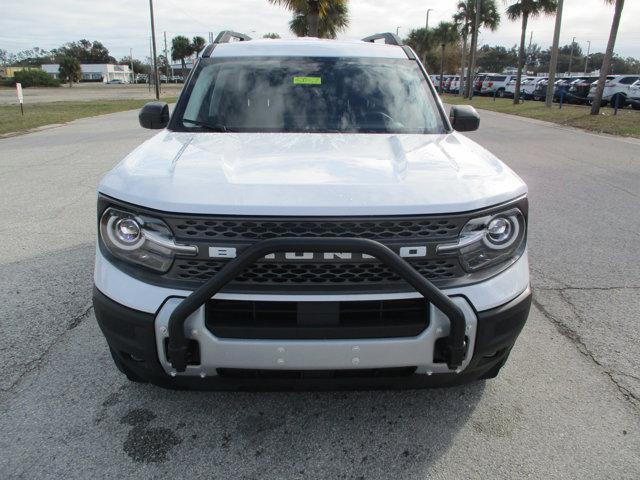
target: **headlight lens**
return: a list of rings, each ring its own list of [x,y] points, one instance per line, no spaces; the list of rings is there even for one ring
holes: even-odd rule
[[[137,221],[131,218],[120,218],[115,224],[115,230],[118,240],[124,244],[129,245],[135,244],[142,239],[141,228]]]
[[[506,211],[477,218],[470,220],[462,229],[458,243],[440,246],[438,252],[457,251],[463,268],[468,272],[473,272],[505,262],[516,259],[523,253],[526,235],[526,227],[524,215],[518,208],[513,208]]]
[[[160,220],[144,215],[139,215],[114,208],[108,208],[103,214],[100,220],[100,236],[104,245],[113,256],[124,261],[144,266],[160,272],[168,271],[174,259],[174,251],[166,246],[172,243],[172,234],[168,227]]]

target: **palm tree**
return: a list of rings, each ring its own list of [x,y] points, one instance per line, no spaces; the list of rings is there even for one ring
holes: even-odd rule
[[[472,5],[472,0],[468,0],[464,1],[460,1],[457,6],[457,11],[453,16],[454,23],[457,27],[462,39],[461,67],[460,74],[460,82],[459,95],[463,97],[465,88],[464,75],[466,64],[467,41],[471,25],[471,19],[470,10]]]
[[[427,58],[428,54],[441,45],[448,45],[456,43],[459,38],[458,30],[455,24],[451,22],[440,22],[436,28],[431,29],[421,28],[412,30],[405,41],[406,44],[413,48],[423,61],[426,69],[427,63]]]
[[[594,99],[592,103],[591,115],[598,115],[600,110],[606,79],[611,67],[611,60],[612,60],[619,26],[624,5],[624,0],[605,0],[606,4],[611,4],[615,2],[615,8],[613,20],[607,47],[600,71],[600,74]]]
[[[430,50],[432,50],[435,44],[433,34],[432,36],[433,29],[419,28],[411,30],[408,36],[404,41],[404,43],[412,48],[422,60],[424,66],[428,69],[427,60],[427,55]]]
[[[182,73],[184,74],[186,70],[185,58],[190,56],[193,52],[193,47],[191,43],[187,37],[179,35],[172,39],[172,43],[171,56],[174,61],[180,60],[182,65]]]
[[[349,23],[348,14],[348,8],[346,2],[342,1],[335,1],[327,6],[325,13],[319,19],[317,38],[336,38],[338,32],[347,28]],[[311,17],[307,8],[300,11],[295,12],[293,18],[290,22],[290,30],[298,36],[307,36],[307,32],[311,31]],[[309,36],[313,36],[309,33]]]
[[[294,17],[290,23],[291,30],[298,36],[324,37],[335,38],[336,34],[348,26],[348,0],[267,0],[273,4],[281,5],[294,12]]]
[[[201,51],[205,48],[206,44],[206,40],[201,36],[194,36],[192,40],[191,47],[192,52],[196,54],[196,58],[198,56]]]
[[[475,21],[476,17],[475,0],[460,0],[457,5],[457,11],[453,17],[453,21],[458,26],[459,32],[462,37],[463,43],[461,69],[461,80],[464,76],[464,71],[466,67],[467,45],[468,35],[475,30]],[[500,15],[494,0],[485,0],[481,2],[479,27],[489,28],[492,32],[496,30],[500,22]],[[474,72],[469,69],[467,73],[467,82],[461,81],[461,87],[464,82],[466,91],[460,88],[460,95],[469,96]],[[475,51],[471,53],[475,56]]]
[[[68,82],[71,88],[74,82],[78,82],[82,75],[81,65],[78,59],[69,55],[65,55],[60,59],[59,66],[59,73],[60,79],[64,82]]]
[[[557,0],[517,0],[507,8],[506,13],[508,18],[512,21],[522,18],[521,35],[518,62],[518,68],[517,73],[513,104],[519,104],[522,71],[524,66],[525,58],[525,46],[527,25],[529,18],[533,18],[542,14],[551,14],[555,12],[557,7]]]
[[[437,45],[441,46],[440,59],[440,91],[442,91],[443,71],[444,65],[445,51],[446,45],[455,44],[459,41],[459,35],[457,27],[453,22],[440,22],[433,32],[433,35]]]

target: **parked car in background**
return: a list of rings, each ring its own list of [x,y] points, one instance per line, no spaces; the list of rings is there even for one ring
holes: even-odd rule
[[[486,78],[487,74],[480,74],[475,77],[474,76],[473,85],[473,91],[474,95],[480,95],[484,79]]]
[[[602,100],[602,106],[609,104],[614,108],[617,104],[619,108],[624,108],[630,95],[631,86],[640,79],[640,75],[617,75],[608,77],[605,86],[603,93]],[[588,96],[588,101],[593,101],[597,86],[597,81],[592,83]]]
[[[430,75],[430,77],[437,92],[441,93],[440,90],[440,76],[438,75]]]
[[[567,96],[568,94],[568,99],[571,103],[584,104],[589,103],[588,96],[592,82],[597,82],[598,77],[592,76],[582,77],[578,81],[572,82],[568,89]],[[607,78],[614,78],[612,76]]]
[[[144,74],[137,74],[135,77],[135,83],[139,83],[137,84],[143,83],[147,83],[148,81],[148,75]]]
[[[513,75],[488,75],[483,81],[481,88],[481,95],[504,97],[505,95],[505,90],[507,85],[511,80],[517,78]]]
[[[458,93],[458,91],[460,83],[460,77],[456,76],[451,79],[451,83],[449,85],[449,93]]]
[[[460,77],[458,76],[454,76],[456,77],[453,77],[449,85],[449,89],[448,92],[454,94],[455,94],[459,93]]]
[[[443,85],[443,91],[448,93],[450,88],[451,83],[454,77],[453,75],[446,75],[444,76]]]
[[[533,98],[533,93],[537,87],[538,83],[546,79],[545,77],[531,77],[528,79],[523,81],[521,85],[521,98],[526,99],[524,100],[529,100]]]
[[[628,102],[634,110],[640,110],[640,79],[631,85],[628,100]]]
[[[584,76],[573,76],[569,77],[563,77],[558,79],[555,84],[554,93],[554,101],[560,101],[561,95],[564,102],[569,102],[571,97],[569,95],[569,91],[572,85],[576,82],[589,78],[590,77]]]
[[[106,82],[106,84],[124,84],[123,80],[119,79],[111,79]]]
[[[547,90],[548,82],[548,78],[545,78],[537,82],[531,94],[532,99],[538,101],[542,101],[546,99]]]
[[[506,86],[504,92],[504,96],[509,98],[513,98],[515,93],[516,78],[513,76]],[[520,91],[522,97],[523,94],[523,87],[529,82],[536,79],[538,77],[523,76],[521,80],[521,86]]]
[[[459,76],[455,76],[455,78],[452,82],[451,88],[452,88],[451,94],[452,93],[456,94],[460,93],[460,89],[463,88],[466,82],[466,77],[462,77],[462,78],[458,75]]]

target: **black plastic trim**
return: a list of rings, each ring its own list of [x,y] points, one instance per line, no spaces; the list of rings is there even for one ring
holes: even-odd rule
[[[347,239],[343,238],[279,238],[261,241],[247,248],[242,254],[225,265],[219,272],[181,302],[172,313],[169,320],[169,342],[168,353],[172,360],[172,366],[178,371],[185,371],[187,364],[188,341],[184,334],[184,324],[188,316],[192,314],[251,264],[268,254],[283,250],[295,252],[306,251],[322,252],[327,249],[363,253],[373,256],[393,270],[437,308],[447,316],[450,322],[450,332],[446,342],[446,361],[450,369],[454,370],[461,365],[466,351],[465,340],[465,320],[463,312],[451,299],[415,270],[408,263],[387,247],[376,241],[358,238]]]
[[[402,48],[405,53],[410,60],[417,60],[415,53],[411,47],[407,45],[402,45]]]
[[[390,32],[386,32],[384,33],[379,33],[368,36],[362,39],[363,42],[373,43],[377,40],[385,39],[385,44],[389,45],[402,46],[403,44],[399,36]]]
[[[402,389],[449,386],[467,383],[481,378],[503,365],[525,321],[531,301],[531,295],[528,290],[506,304],[496,308],[478,313],[478,332],[476,336],[474,355],[469,365],[460,374],[414,375],[395,375],[387,369],[381,369],[375,377],[368,375],[366,370],[361,377],[357,369],[351,371],[347,378],[335,374],[330,378],[312,378],[303,374],[296,378],[287,377],[281,378],[256,375],[233,376],[211,376],[206,378],[182,376],[169,377],[159,363],[154,326],[155,314],[136,311],[116,302],[94,287],[93,302],[96,318],[112,352],[116,364],[121,371],[137,381],[150,382],[163,388],[209,390],[311,390]]]

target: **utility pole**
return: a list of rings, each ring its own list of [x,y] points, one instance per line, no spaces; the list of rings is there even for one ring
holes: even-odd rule
[[[428,9],[426,13],[426,20],[425,29],[428,30],[429,26],[429,13],[432,11],[434,11],[434,9]]]
[[[400,26],[397,26],[396,33],[396,35],[399,35],[399,32]]]
[[[446,43],[442,43],[441,46],[441,52],[440,73],[439,92],[441,96],[443,93],[443,87],[444,79],[443,81],[444,65],[445,44]]]
[[[133,59],[132,52],[132,48],[130,48],[130,57],[131,75],[131,82],[132,84],[135,83],[135,74],[133,66]]]
[[[588,70],[589,58],[590,53],[591,41],[589,40],[587,41],[588,45],[588,48],[585,61],[585,65],[584,74],[586,75]]]
[[[559,42],[562,19],[563,0],[558,0],[554,33],[551,59],[549,69],[549,74],[545,104],[549,108],[552,106],[554,89],[555,77],[557,65]]]
[[[164,48],[166,65],[165,66],[165,74],[167,77],[167,81],[170,76],[169,73],[169,67],[170,67],[168,54],[167,43],[166,31],[164,31]]]
[[[147,77],[148,89],[149,93],[151,90],[151,86],[152,70],[153,66],[152,55],[152,46],[151,37],[149,37],[149,64],[149,68]]]
[[[571,74],[572,66],[573,50],[574,52],[575,37],[573,37],[571,45],[570,55],[569,64],[568,71],[569,69],[569,77]]]
[[[153,9],[153,0],[149,0],[150,12],[151,31],[152,41],[152,51],[153,69],[155,80],[155,92],[156,100],[159,100],[160,96],[159,78],[158,74],[157,57],[156,51],[155,30],[154,18]]]
[[[528,45],[526,58],[525,63],[525,73],[526,75],[527,68],[531,63],[532,62],[531,53],[532,42],[533,32],[534,34],[533,29],[530,33],[529,45]]]

